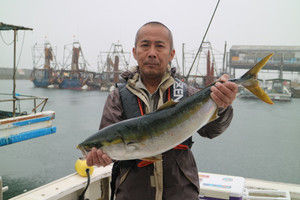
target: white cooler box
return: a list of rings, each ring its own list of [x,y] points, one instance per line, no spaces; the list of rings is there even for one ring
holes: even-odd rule
[[[214,200],[222,200],[226,199],[229,200],[241,200],[243,199],[243,195],[245,183],[245,179],[243,177],[220,175],[205,173],[200,172],[198,175],[199,175],[200,183],[200,192],[199,199]]]

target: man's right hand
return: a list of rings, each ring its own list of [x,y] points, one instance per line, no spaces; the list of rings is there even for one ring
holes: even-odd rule
[[[103,153],[103,151],[94,147],[93,147],[91,151],[88,154],[86,160],[87,158],[87,165],[89,166],[93,166],[95,165],[99,167],[102,166],[104,167],[112,163],[112,160],[107,154]]]

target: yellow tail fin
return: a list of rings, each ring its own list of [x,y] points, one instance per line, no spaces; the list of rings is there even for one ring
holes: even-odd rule
[[[243,80],[245,80],[240,84],[242,85],[250,91],[260,99],[265,102],[269,104],[273,104],[273,102],[270,98],[265,92],[259,85],[259,82],[256,80],[257,76],[257,75],[260,70],[267,62],[272,56],[274,54],[271,54],[265,57],[247,72],[240,78]]]

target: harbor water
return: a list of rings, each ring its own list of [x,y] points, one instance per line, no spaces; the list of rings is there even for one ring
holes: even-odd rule
[[[277,102],[273,105],[269,105],[257,100],[250,100],[236,99],[233,105],[234,109],[234,116],[231,126],[221,135],[214,139],[207,139],[195,134],[193,138],[195,142],[192,148],[198,167],[198,171],[223,174],[288,183],[300,184],[300,99],[294,99],[290,102]],[[4,193],[4,200],[75,172],[74,165],[76,160],[81,156],[81,152],[75,146],[98,129],[103,107],[108,93],[97,91],[80,91],[53,89],[35,88],[29,80],[17,80],[17,93],[49,97],[45,110],[53,110],[57,113],[54,123],[58,131],[54,134],[6,146],[0,147],[0,174],[5,186],[9,186],[9,190]],[[0,80],[0,93],[12,93],[12,80]]]

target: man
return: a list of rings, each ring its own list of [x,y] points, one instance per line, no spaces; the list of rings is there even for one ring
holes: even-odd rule
[[[128,118],[136,117],[153,111],[171,98],[172,94],[170,91],[178,80],[175,79],[169,65],[175,54],[173,47],[173,40],[171,31],[164,25],[158,22],[149,22],[142,26],[138,31],[136,35],[135,46],[133,49],[133,55],[139,66],[124,74],[127,84],[116,88],[108,97],[105,105],[101,122],[100,129]],[[198,171],[194,158],[190,149],[192,144],[191,138],[180,145],[160,155],[163,161],[158,161],[153,163],[149,163],[138,160],[114,162],[112,180],[112,189],[117,200],[139,200],[143,199],[158,200],[167,200],[198,199],[199,189],[199,184]],[[220,78],[220,82],[215,84],[211,89],[211,97],[217,105],[219,118],[202,127],[198,132],[201,136],[212,138],[221,134],[230,124],[232,117],[232,109],[231,104],[235,98],[237,91],[237,84],[227,81],[228,75],[224,75]],[[113,162],[107,154],[103,153],[100,149],[93,148],[91,152],[87,155],[87,165],[105,166]],[[185,92],[187,97],[198,91],[194,88],[186,86]]]

